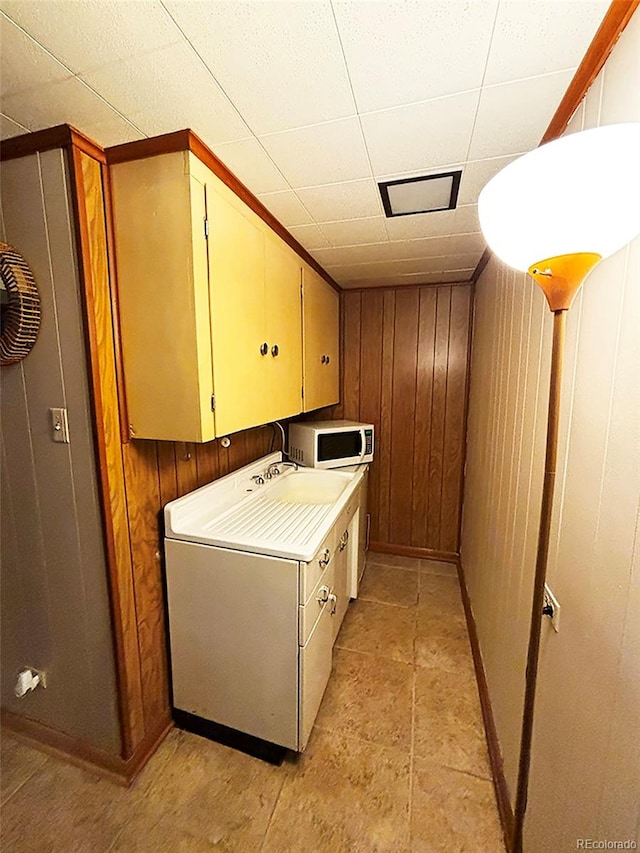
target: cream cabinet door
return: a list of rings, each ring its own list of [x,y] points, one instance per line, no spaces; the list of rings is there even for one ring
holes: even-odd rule
[[[265,327],[264,237],[260,229],[237,207],[211,188],[207,195],[211,330],[216,434],[220,436],[268,422],[268,381],[271,357]]]
[[[337,292],[313,270],[305,266],[303,270],[303,332],[304,412],[337,403],[339,399],[339,297]]]
[[[267,422],[290,417],[302,411],[302,327],[301,304],[301,262],[287,245],[265,237],[265,269],[266,337],[269,347],[268,361],[269,365],[268,398],[265,409]]]

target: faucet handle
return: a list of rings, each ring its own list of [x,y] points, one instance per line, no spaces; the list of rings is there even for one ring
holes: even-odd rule
[[[263,475],[255,475],[250,478],[258,485],[260,485],[264,484],[265,480]]]

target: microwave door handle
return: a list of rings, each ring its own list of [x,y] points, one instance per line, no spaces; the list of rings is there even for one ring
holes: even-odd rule
[[[366,449],[366,441],[364,437],[363,430],[360,431],[361,439],[361,446],[360,459],[363,460],[365,455]]]

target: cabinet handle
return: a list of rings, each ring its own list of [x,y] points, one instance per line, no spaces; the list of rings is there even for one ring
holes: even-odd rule
[[[319,560],[319,566],[324,569],[329,563],[331,558],[329,549],[325,549],[322,556]]]
[[[330,362],[330,356],[328,355],[326,355],[326,364],[329,364]]]
[[[326,363],[326,355],[323,354],[321,357],[321,362],[322,364]]]
[[[271,352],[271,353],[273,357],[277,357],[279,353],[279,348],[277,344],[276,344],[272,347]]]
[[[341,538],[340,543],[340,551],[343,551],[347,545],[349,538],[349,533],[347,529]]]
[[[263,357],[264,356],[268,353],[268,345],[265,341],[260,347],[260,353]]]
[[[337,597],[334,593],[330,593],[328,597],[328,601],[330,602],[330,614],[335,615],[337,608]]]
[[[319,590],[319,594],[316,599],[321,605],[327,602],[329,598],[330,590],[328,587],[323,585]]]

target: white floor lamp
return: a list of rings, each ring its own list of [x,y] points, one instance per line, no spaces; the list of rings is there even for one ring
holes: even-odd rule
[[[640,123],[626,123],[606,126],[568,135],[535,149],[507,166],[486,185],[479,197],[479,216],[483,234],[494,253],[509,266],[529,273],[543,290],[554,319],[544,480],[535,572],[527,663],[518,780],[514,817],[513,853],[521,853],[527,798],[537,672],[556,467],[559,409],[566,315],[581,284],[597,264],[623,247],[640,232]]]

